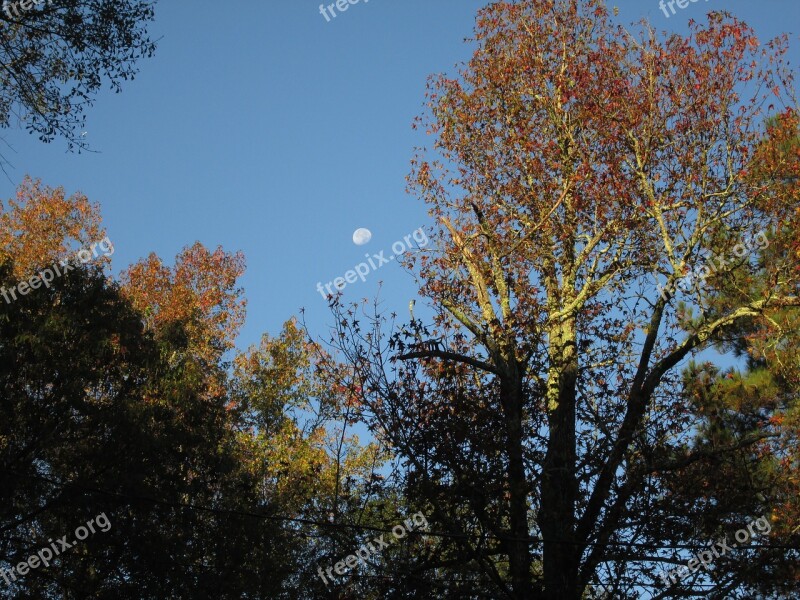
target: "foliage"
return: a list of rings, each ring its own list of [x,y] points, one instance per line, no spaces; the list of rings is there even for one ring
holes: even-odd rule
[[[84,195],[78,193],[66,198],[64,188],[52,188],[42,185],[41,181],[26,177],[17,189],[16,198],[9,201],[7,210],[0,201],[0,261],[13,263],[13,273],[18,279],[27,278],[39,269],[48,267],[68,257],[68,253],[87,247],[92,243],[101,241],[105,234],[101,227],[99,207],[90,203]],[[101,256],[94,264],[103,264],[106,259]]]
[[[62,598],[266,597],[303,599],[306,589],[325,589],[312,566],[322,558],[352,545],[357,530],[326,527],[331,515],[363,513],[355,525],[372,518],[373,472],[384,460],[376,445],[361,447],[356,436],[333,427],[343,405],[342,391],[322,381],[317,361],[332,362],[307,343],[297,323],[291,320],[276,340],[265,336],[262,345],[236,357],[232,372],[223,360],[244,317],[244,302],[237,280],[243,269],[243,257],[195,244],[182,252],[171,269],[154,255],[125,271],[120,285],[104,275],[100,265],[79,266],[51,282],[0,306],[0,409],[5,417],[0,428],[0,566],[9,567],[103,511],[113,524],[110,532],[92,536],[48,568],[31,571],[13,586],[17,597]],[[0,214],[3,261],[0,265],[0,286],[12,287],[37,268],[61,256],[65,249],[99,235],[99,212],[81,195],[65,198],[64,193],[26,179],[9,210]]]
[[[338,306],[335,341],[358,371],[374,433],[386,438],[410,470],[399,480],[418,503],[431,503],[437,522],[473,543],[452,544],[436,565],[463,582],[462,564],[480,572],[494,598],[582,598],[592,586],[615,598],[637,598],[643,588],[660,597],[690,597],[713,588],[720,597],[735,597],[751,590],[759,572],[764,593],[780,589],[785,579],[767,576],[770,551],[743,552],[667,590],[658,574],[685,561],[724,525],[743,524],[776,508],[757,498],[767,479],[749,480],[739,462],[752,457],[776,434],[774,424],[744,413],[721,432],[686,405],[695,386],[678,371],[692,358],[737,335],[744,323],[756,323],[764,336],[774,336],[778,324],[770,316],[797,307],[798,255],[779,249],[798,240],[786,217],[797,213],[795,164],[785,161],[793,113],[777,114],[792,82],[784,61],[785,36],[762,46],[748,25],[724,13],[711,13],[706,24],[692,22],[689,35],[661,37],[644,24],[632,33],[615,24],[600,0],[492,2],[477,18],[475,54],[457,75],[431,78],[428,111],[417,124],[433,137],[432,149],[418,152],[409,181],[411,191],[427,203],[438,227],[437,246],[424,249],[410,261],[437,316],[429,326],[416,322],[393,333],[384,314],[365,327],[354,309]],[[767,130],[762,125],[770,115],[778,121]],[[721,466],[720,477],[702,476]],[[443,339],[444,349],[426,344]]]
[[[136,61],[154,54],[156,44],[148,38],[147,25],[154,17],[153,1],[145,0],[49,0],[41,6],[35,5],[29,10],[11,8],[0,12],[0,63],[3,67],[0,76],[0,127],[8,128],[19,122],[46,143],[63,136],[70,148],[84,149],[88,147],[81,131],[85,122],[85,112],[105,82],[118,93],[124,81],[133,79],[138,71]]]

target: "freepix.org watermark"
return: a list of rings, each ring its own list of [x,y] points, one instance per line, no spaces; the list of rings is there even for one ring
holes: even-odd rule
[[[668,6],[672,15],[676,14],[675,5],[677,4],[678,8],[683,9],[687,7],[691,3],[696,3],[700,0],[660,0],[659,7],[663,12],[668,19],[670,15],[667,11]],[[707,2],[709,0],[704,0]]]
[[[704,282],[707,277],[713,273],[726,269],[730,263],[744,258],[756,250],[763,250],[769,245],[769,241],[764,231],[744,240],[736,245],[731,249],[733,256],[727,258],[719,255],[707,256],[705,260],[684,276],[671,282],[665,287],[658,283],[657,290],[665,301],[669,300],[668,294],[672,294],[678,288],[685,292],[691,289],[695,282]]]
[[[357,552],[336,563],[333,567],[328,567],[325,571],[330,579],[333,580],[332,569],[338,575],[344,575],[348,569],[354,568],[359,562],[366,564],[367,559],[381,550],[389,546],[389,542],[384,540],[387,534],[383,534],[362,546],[361,546]],[[403,524],[398,524],[392,528],[392,534],[395,540],[400,540],[407,536],[409,532],[415,529],[428,530],[428,523],[426,518],[422,512],[418,512],[405,520]],[[318,568],[318,575],[327,586],[328,580],[323,572],[321,564]]]
[[[46,3],[49,7],[52,3],[52,0],[21,0],[15,1],[3,0],[3,10],[9,19],[22,17],[19,11],[20,8],[24,12],[31,10],[35,6],[40,6]],[[12,16],[12,8],[14,13]]]
[[[417,248],[424,248],[430,242],[422,227],[418,228],[411,234],[404,236],[403,240],[399,240],[392,244],[392,254],[388,258],[384,256],[385,250],[375,255],[365,254],[369,262],[361,262],[352,269],[346,272],[343,277],[338,277],[328,283],[323,287],[322,282],[317,282],[316,289],[325,300],[336,293],[330,288],[335,287],[337,291],[342,291],[348,283],[354,283],[360,278],[362,282],[366,281],[366,277],[371,271],[376,270],[389,263],[412,247],[411,240],[417,241]]]
[[[727,535],[721,540],[713,543],[706,549],[698,553],[684,565],[678,567],[670,571],[661,573],[660,576],[663,582],[668,586],[682,579],[690,573],[694,573],[701,567],[707,571],[714,560],[723,556],[729,551],[736,548],[740,544],[745,544],[760,534],[764,535],[769,534],[772,528],[767,517],[761,517],[754,520],[744,528],[737,530],[734,535],[736,542],[727,545]],[[758,532],[754,531],[754,525],[757,526]]]
[[[361,0],[336,0],[336,2],[326,5],[322,3],[319,7],[320,13],[326,20],[328,22],[337,17],[337,9],[339,13],[347,11],[350,5],[358,4]],[[368,3],[370,0],[363,0],[364,3]]]
[[[37,553],[32,555],[25,561],[19,563],[8,571],[0,567],[0,575],[5,581],[7,585],[17,581],[17,575],[24,576],[30,571],[41,566],[48,567],[51,561],[60,554],[63,550],[67,550],[78,544],[78,542],[86,539],[91,534],[96,533],[95,525],[103,532],[110,531],[111,523],[105,513],[101,514],[88,521],[85,526],[79,526],[74,533],[76,539],[68,543],[66,535],[54,541],[52,539],[48,540],[51,545],[40,549]]]
[[[43,284],[48,288],[56,276],[62,276],[67,272],[73,270],[78,261],[85,264],[94,258],[98,257],[98,248],[103,251],[103,255],[107,257],[114,253],[114,248],[110,238],[106,237],[100,242],[92,243],[88,249],[81,249],[75,255],[73,263],[68,258],[41,271],[36,275],[7,290],[4,286],[0,288],[0,294],[8,304],[17,299],[17,293],[24,297],[32,290],[38,289]]]

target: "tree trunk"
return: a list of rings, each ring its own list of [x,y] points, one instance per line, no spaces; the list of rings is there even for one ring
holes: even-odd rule
[[[515,600],[531,600],[535,597],[532,586],[531,558],[529,538],[530,534],[528,519],[528,498],[529,490],[523,458],[523,402],[521,380],[515,371],[511,376],[501,378],[501,400],[505,413],[506,429],[506,450],[508,457],[508,475],[510,499],[509,504],[510,537],[515,538],[507,543],[513,592]]]
[[[575,510],[577,494],[576,465],[576,395],[577,359],[574,323],[566,321],[551,333],[551,368],[548,379],[547,402],[549,437],[546,456],[544,461],[541,485],[541,508],[538,519],[543,538],[543,562],[545,597],[549,600],[577,600],[581,597],[578,588],[580,556],[575,541]]]

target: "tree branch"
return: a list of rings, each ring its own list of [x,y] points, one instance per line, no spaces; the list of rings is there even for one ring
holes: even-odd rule
[[[407,360],[417,358],[431,358],[436,357],[466,364],[491,373],[495,375],[500,375],[499,371],[492,365],[483,361],[448,351],[434,350],[427,350],[407,353],[395,357],[400,360]]]

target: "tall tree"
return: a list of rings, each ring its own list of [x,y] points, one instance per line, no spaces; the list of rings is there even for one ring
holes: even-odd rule
[[[3,422],[0,437],[1,496],[0,559],[5,569],[1,587],[14,595],[45,598],[100,597],[160,598],[170,595],[176,589],[239,589],[210,575],[204,561],[212,555],[232,570],[230,547],[221,532],[246,528],[236,520],[220,521],[186,508],[187,498],[213,508],[236,501],[222,491],[235,488],[238,480],[237,446],[224,398],[210,396],[202,378],[192,378],[191,360],[174,358],[186,355],[186,334],[157,340],[144,329],[145,320],[101,271],[102,263],[85,265],[73,253],[96,242],[101,230],[99,211],[80,194],[67,197],[64,192],[27,179],[0,218],[0,382]],[[58,558],[52,566],[12,575],[7,572],[54,539],[70,535],[76,528],[103,511],[112,525]]]
[[[524,0],[492,3],[477,16],[475,55],[456,77],[439,76],[430,80],[429,113],[419,121],[434,138],[433,152],[421,151],[414,161],[410,188],[428,203],[438,226],[438,244],[411,258],[437,316],[429,335],[419,323],[386,343],[379,328],[365,336],[352,312],[339,315],[342,331],[336,339],[363,374],[365,403],[372,410],[374,431],[392,442],[424,484],[425,499],[445,509],[438,491],[458,487],[462,500],[459,512],[436,511],[448,528],[473,538],[458,554],[481,568],[498,593],[513,598],[578,599],[597,583],[614,598],[638,597],[643,585],[664,596],[688,596],[709,590],[738,594],[747,584],[734,574],[748,559],[747,552],[733,555],[674,588],[664,583],[659,573],[686,562],[686,552],[670,552],[668,546],[702,549],[707,531],[754,517],[747,512],[770,507],[725,497],[725,489],[708,489],[687,498],[679,513],[670,499],[671,478],[684,476],[687,464],[713,466],[715,457],[753,448],[776,433],[765,424],[709,449],[687,443],[698,435],[696,418],[686,409],[685,388],[679,367],[752,320],[771,330],[770,312],[798,306],[798,255],[764,252],[784,216],[798,209],[796,189],[781,180],[750,177],[755,154],[765,152],[763,120],[786,100],[785,37],[761,47],[749,26],[725,13],[711,13],[706,24],[691,23],[690,35],[661,37],[644,25],[634,34],[614,24],[601,0]],[[704,523],[710,501],[723,505],[712,528]],[[450,402],[470,415],[448,417]],[[388,352],[401,362],[391,374]],[[500,469],[496,476],[484,474],[488,464]]]

